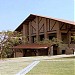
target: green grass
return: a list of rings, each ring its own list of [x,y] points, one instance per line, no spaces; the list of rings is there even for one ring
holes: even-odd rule
[[[8,62],[0,63],[0,75],[14,75],[27,66],[32,62],[30,61],[21,61],[21,60],[18,62]]]
[[[57,58],[51,59],[54,60],[75,60],[75,56],[70,56],[72,57],[67,57]]]
[[[75,61],[73,60],[71,61],[42,61],[35,67],[27,74],[25,75],[75,75],[74,70],[75,72],[75,67],[74,69],[75,65]]]
[[[75,67],[74,69],[75,65],[75,58],[74,60],[75,57],[60,58],[56,59],[50,59],[52,60],[49,59],[50,57],[44,60],[42,60],[47,57],[45,57],[27,57],[23,58],[15,58],[3,59],[3,60],[2,64],[0,60],[0,75],[14,75],[30,64],[36,59],[40,59],[41,62],[30,71],[27,75],[74,75],[74,73]],[[56,60],[67,60],[65,61],[54,61]]]

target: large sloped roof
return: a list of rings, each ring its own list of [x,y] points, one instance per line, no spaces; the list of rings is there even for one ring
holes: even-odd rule
[[[18,32],[20,28],[21,30],[23,26],[23,23],[28,24],[28,22],[33,20],[36,16],[46,18],[51,19],[62,22],[67,23],[73,25],[75,25],[75,22],[66,20],[55,18],[44,16],[32,14],[30,14],[19,26],[14,30],[17,31],[18,29]]]

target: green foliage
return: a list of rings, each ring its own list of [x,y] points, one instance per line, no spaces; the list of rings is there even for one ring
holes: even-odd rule
[[[41,44],[45,44],[52,45],[52,41],[48,39],[44,39],[43,41],[39,41],[36,43]]]
[[[52,39],[53,45],[59,46],[57,47],[62,47],[63,45],[63,41],[60,40],[56,38],[54,38]]]
[[[51,46],[51,45],[55,45],[59,47],[61,47],[63,44],[64,43],[60,40],[56,38],[51,39],[53,40],[45,39],[43,41],[39,41],[36,43],[41,44],[47,44]]]
[[[71,40],[72,38],[71,42],[74,43],[75,43],[75,36],[71,36]]]
[[[1,58],[6,57],[12,57],[13,53],[12,49],[10,48],[17,45],[18,45],[22,43],[20,37],[21,39],[21,35],[23,34],[16,32],[9,31],[5,32],[1,32],[0,35],[0,44],[1,50],[0,54]]]
[[[22,36],[22,43],[24,44],[28,43],[27,37],[26,36]]]

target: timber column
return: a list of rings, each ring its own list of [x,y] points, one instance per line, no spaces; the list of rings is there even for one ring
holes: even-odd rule
[[[46,26],[47,22],[47,19],[45,19],[44,26],[44,36],[46,40],[48,38],[47,33],[47,24]]]
[[[57,27],[58,25],[57,30],[57,38],[58,40],[62,40],[61,37],[60,25],[60,22],[56,22],[58,23]],[[57,50],[57,54],[62,54],[62,52],[60,48],[58,46]]]
[[[14,53],[14,59],[16,56],[16,49],[13,49]]]
[[[61,34],[59,22],[56,23],[58,23],[57,32],[57,39],[61,40]]]
[[[27,25],[23,24],[23,44],[25,44],[26,39],[25,38],[27,37],[27,33],[26,26]]]
[[[39,40],[39,27],[38,18],[40,17],[36,16],[36,42],[40,41]]]
[[[71,37],[71,31],[69,31],[67,35],[68,35],[67,40],[68,38],[68,47],[70,47]]]
[[[31,20],[29,23],[29,43],[33,42],[32,41],[31,32]]]
[[[23,24],[23,36],[25,36],[25,24]]]

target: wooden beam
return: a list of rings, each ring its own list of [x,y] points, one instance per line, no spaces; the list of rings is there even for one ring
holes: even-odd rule
[[[36,31],[36,29],[31,25],[34,30]]]
[[[36,21],[34,20],[32,21],[36,23]]]
[[[67,32],[67,35],[69,31],[72,31],[70,30],[74,27],[71,25]]]
[[[56,21],[55,20],[53,27],[52,25],[51,31],[53,29],[56,23]]]
[[[65,23],[64,22],[60,28],[60,30],[61,30]]]
[[[44,24],[40,27],[39,31],[39,33],[42,28],[43,26],[44,28]]]
[[[38,20],[38,24],[41,22],[42,18],[42,16],[39,22]]]

